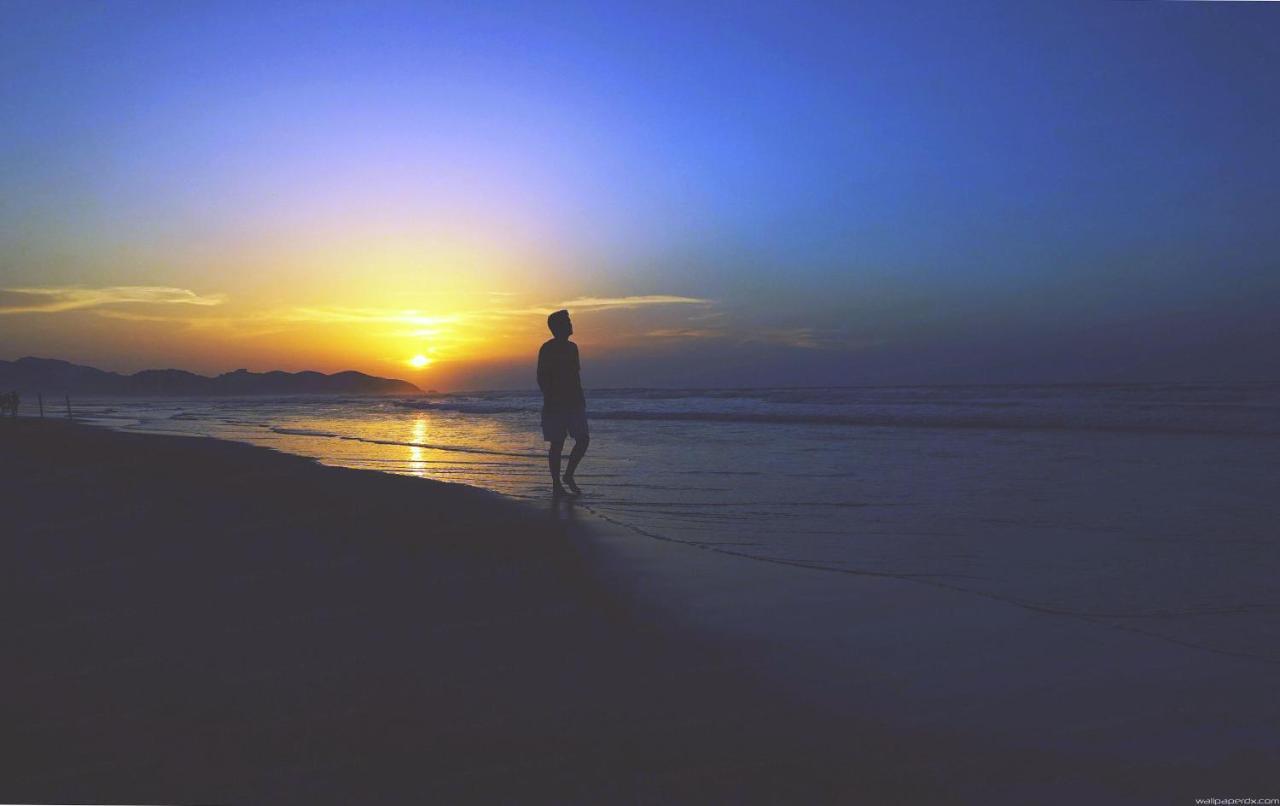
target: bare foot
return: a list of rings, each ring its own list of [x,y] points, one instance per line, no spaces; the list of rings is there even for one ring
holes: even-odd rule
[[[581,494],[581,489],[577,486],[574,478],[572,475],[566,474],[563,479],[564,484],[574,495]]]

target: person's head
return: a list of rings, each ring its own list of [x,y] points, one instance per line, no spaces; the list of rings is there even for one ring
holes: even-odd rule
[[[549,315],[547,322],[549,328],[552,334],[557,338],[568,338],[573,332],[572,324],[567,310],[560,310]]]

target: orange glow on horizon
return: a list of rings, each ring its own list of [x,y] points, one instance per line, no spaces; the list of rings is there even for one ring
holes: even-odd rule
[[[264,273],[262,282],[248,282],[249,264],[238,265],[215,284],[90,286],[85,284],[0,286],[0,325],[12,324],[40,338],[15,350],[50,355],[126,373],[161,366],[174,366],[211,375],[236,369],[335,372],[353,369],[375,375],[425,381],[429,372],[431,388],[455,389],[475,375],[526,377],[514,368],[530,362],[547,336],[546,314],[563,307],[572,310],[580,325],[579,340],[597,360],[608,351],[651,342],[656,334],[690,332],[689,316],[705,316],[715,301],[657,293],[613,295],[579,282],[556,283],[555,272],[492,259],[388,249],[377,255],[339,254],[361,270],[338,273],[338,261],[280,261],[286,275],[301,262],[309,264],[310,282],[288,282]]]

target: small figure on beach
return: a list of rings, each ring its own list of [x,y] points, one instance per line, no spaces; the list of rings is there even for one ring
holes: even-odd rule
[[[12,417],[16,417],[20,403],[19,392],[13,391],[0,396],[0,417],[7,413]]]
[[[584,393],[581,386],[579,353],[577,345],[568,339],[574,333],[568,310],[559,310],[549,316],[547,322],[553,337],[542,345],[538,356],[537,379],[544,398],[541,420],[544,439],[550,444],[548,456],[554,495],[558,497],[566,494],[566,488],[574,494],[582,493],[575,481],[575,472],[590,443]],[[562,452],[566,436],[572,436],[575,441],[562,478],[560,471]]]

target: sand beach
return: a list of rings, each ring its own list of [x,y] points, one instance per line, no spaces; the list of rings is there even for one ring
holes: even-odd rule
[[[1274,762],[1273,666],[897,579],[857,578],[716,556],[689,546],[641,539],[573,507],[539,508],[467,486],[332,467],[271,450],[210,439],[121,433],[63,422],[20,419],[4,423],[3,632],[5,643],[2,800],[13,802],[255,803],[440,802],[1071,802],[1097,797],[1156,803],[1265,787]]]

